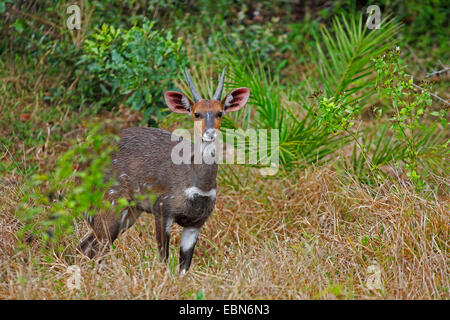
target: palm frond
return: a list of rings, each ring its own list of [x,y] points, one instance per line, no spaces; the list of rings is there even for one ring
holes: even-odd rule
[[[385,51],[392,46],[392,40],[399,31],[401,27],[399,23],[389,17],[384,18],[381,22],[380,29],[369,30],[363,23],[362,14],[348,21],[343,17],[334,19],[330,29],[322,28],[321,33],[321,38],[316,40],[316,47],[310,51],[310,56],[315,66],[321,81],[320,82],[327,96],[337,98],[339,94],[341,97],[353,102],[365,100],[375,92],[375,78],[370,76],[374,73],[374,67],[371,60]]]

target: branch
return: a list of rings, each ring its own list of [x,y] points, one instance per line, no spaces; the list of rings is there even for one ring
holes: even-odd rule
[[[13,13],[25,16],[32,19],[42,23],[50,26],[60,31],[61,31],[61,27],[39,16],[28,13],[18,10],[14,7],[10,7],[10,11]]]
[[[450,68],[449,67],[445,67],[445,68],[441,70],[431,72],[426,75],[427,79],[428,77],[432,77],[438,75],[439,75],[446,72],[450,70]]]
[[[437,95],[430,92],[430,95],[439,101],[447,105],[450,105],[450,103],[446,100],[445,100]],[[422,92],[424,91],[424,89],[417,85],[413,82],[410,83],[414,86],[414,87]]]

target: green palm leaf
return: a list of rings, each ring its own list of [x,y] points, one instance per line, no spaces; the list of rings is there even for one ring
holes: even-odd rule
[[[316,40],[316,45],[315,50],[310,50],[310,56],[316,68],[326,95],[335,98],[339,96],[353,102],[367,100],[375,91],[375,78],[370,76],[374,73],[374,67],[371,59],[381,54],[392,46],[392,39],[399,32],[401,25],[394,20],[387,17],[381,21],[380,28],[371,30],[364,25],[362,15],[360,15],[348,21],[343,17],[334,19],[330,29],[325,28],[321,29],[321,38]]]

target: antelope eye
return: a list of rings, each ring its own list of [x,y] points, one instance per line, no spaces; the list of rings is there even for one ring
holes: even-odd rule
[[[218,112],[217,115],[218,118],[221,118],[223,114],[222,112]]]
[[[200,119],[200,114],[198,113],[194,113],[194,117],[198,119],[199,117]]]

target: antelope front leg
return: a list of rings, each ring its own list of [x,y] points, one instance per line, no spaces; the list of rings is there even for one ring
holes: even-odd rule
[[[156,231],[156,235],[158,246],[160,256],[164,262],[168,262],[169,254],[170,228],[174,219],[158,214],[160,215],[156,215],[155,221]]]
[[[198,237],[201,228],[188,227],[184,227],[181,238],[179,263],[180,265],[180,275],[184,275],[190,266],[193,253]]]

